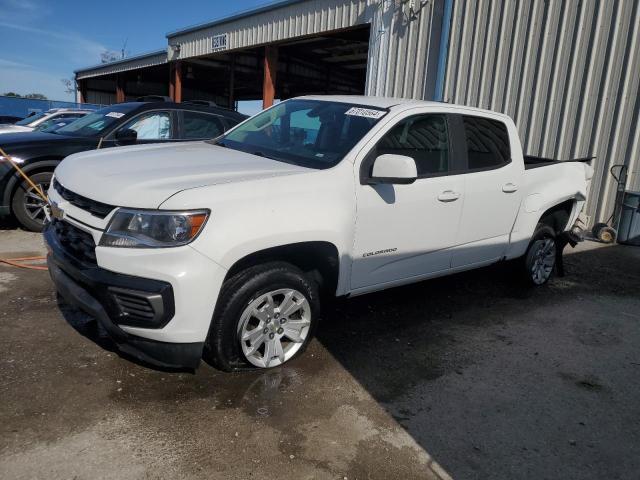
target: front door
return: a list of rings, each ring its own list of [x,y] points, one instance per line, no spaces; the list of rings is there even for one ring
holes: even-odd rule
[[[361,184],[356,186],[357,206],[356,229],[351,284],[352,290],[374,288],[380,285],[397,283],[449,269],[451,260],[451,248],[455,243],[462,208],[464,192],[464,179],[460,176],[449,174],[453,164],[449,140],[447,116],[438,114],[423,114],[406,117],[395,124],[379,141],[363,162],[363,184],[375,157],[384,154],[410,155],[416,162],[418,178],[414,183],[406,185],[392,184],[369,185]]]

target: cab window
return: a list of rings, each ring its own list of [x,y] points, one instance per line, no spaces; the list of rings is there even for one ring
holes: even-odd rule
[[[465,133],[468,164],[468,170],[477,170],[497,168],[507,164],[511,161],[510,154],[509,137],[506,125],[502,122],[496,120],[485,118],[469,116],[463,116],[463,121]]]
[[[449,139],[445,115],[433,114],[411,116],[403,120],[396,125],[377,143],[374,155],[393,154],[412,157],[416,163],[418,177],[424,177],[448,173],[449,167]]]

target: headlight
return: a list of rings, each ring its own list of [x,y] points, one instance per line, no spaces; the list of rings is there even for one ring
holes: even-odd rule
[[[186,211],[180,212],[153,210],[141,210],[119,209],[108,224],[107,228],[100,241],[100,246],[130,248],[152,248],[173,247],[187,244],[194,240],[202,229],[209,215],[209,210]]]

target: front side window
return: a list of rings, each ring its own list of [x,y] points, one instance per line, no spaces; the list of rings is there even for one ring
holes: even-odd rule
[[[313,100],[288,100],[255,116],[216,141],[218,145],[281,161],[311,168],[322,169],[329,168],[339,163],[344,157],[370,130],[388,111],[373,107],[363,107],[347,103]]]
[[[495,168],[505,165],[511,161],[510,156],[509,135],[505,124],[499,121],[486,118],[467,116],[463,116],[464,127],[467,147],[468,169],[471,170]]]
[[[376,145],[375,156],[386,154],[393,154],[411,157],[415,160],[418,176],[427,176],[447,173],[449,169],[449,143],[446,119],[444,115],[432,114],[426,114],[409,117],[401,121],[390,130]]]
[[[164,111],[162,112],[152,112],[138,116],[121,128],[124,129],[130,129],[136,131],[138,140],[166,140],[171,138],[171,120],[169,112]]]
[[[183,139],[211,139],[216,137],[224,132],[224,128],[219,118],[214,115],[196,112],[184,111],[183,114]]]

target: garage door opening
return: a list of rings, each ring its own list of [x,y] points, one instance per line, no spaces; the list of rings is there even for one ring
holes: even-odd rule
[[[369,24],[359,27],[295,39],[290,41],[226,53],[217,53],[181,62],[180,68],[181,86],[181,100],[211,100],[222,106],[237,108],[239,103],[260,101],[267,107],[275,100],[313,94],[364,94],[365,88],[370,28]]]

